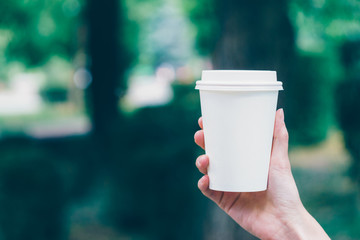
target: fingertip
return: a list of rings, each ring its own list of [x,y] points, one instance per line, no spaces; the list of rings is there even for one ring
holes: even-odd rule
[[[207,174],[207,170],[209,163],[209,159],[207,155],[202,155],[198,157],[196,161],[196,166],[201,173],[206,174]]]
[[[279,122],[284,122],[284,112],[283,108],[279,108],[281,109],[278,109],[277,114]]]
[[[198,139],[201,137],[201,131],[203,130],[199,130],[195,132],[194,136],[194,140],[197,144]]]
[[[202,194],[207,197],[213,201],[217,204],[219,204],[219,200],[220,200],[224,192],[212,190],[209,188],[210,180],[208,175],[204,175],[198,182],[198,187]]]
[[[279,109],[276,114],[274,133],[273,140],[271,156],[271,166],[274,166],[287,169],[288,170],[290,166],[289,164],[288,155],[288,146],[289,136],[284,120],[284,113],[283,109]]]
[[[207,168],[209,164],[209,157],[207,155],[203,155],[201,159],[201,166],[205,168]]]
[[[288,134],[286,126],[284,120],[284,112],[282,108],[278,110],[276,114],[275,126],[274,133],[274,139],[278,140],[287,141],[288,141]]]
[[[200,130],[196,132],[194,136],[194,140],[197,145],[204,149],[205,149],[204,134],[203,130]]]
[[[201,129],[203,129],[203,119],[201,116],[198,120],[198,124]]]
[[[209,180],[208,175],[204,175],[203,177],[199,179],[198,183],[198,187],[200,191],[204,193],[208,189],[209,185]]]

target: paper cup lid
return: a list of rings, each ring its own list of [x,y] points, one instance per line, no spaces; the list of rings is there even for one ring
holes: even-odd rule
[[[260,71],[238,70],[204,70],[202,73],[202,80],[196,82],[196,86],[195,89],[204,90],[216,90],[239,91],[276,91],[283,90],[282,86],[282,82],[277,81],[276,71]]]

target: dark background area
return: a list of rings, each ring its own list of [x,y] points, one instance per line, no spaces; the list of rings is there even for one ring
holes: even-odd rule
[[[194,90],[194,81],[200,78],[202,69],[276,70],[285,90],[279,95],[279,107],[283,107],[290,136],[290,156],[294,174],[304,204],[333,239],[360,239],[360,206],[359,191],[360,167],[360,3],[352,0],[277,0],[273,1],[191,0],[111,0],[105,1],[87,0],[2,0],[0,7],[0,239],[77,239],[139,239],[254,239],[219,210],[197,190],[197,180],[201,177],[194,165],[196,157],[203,152],[193,144],[193,135],[198,128],[197,119],[201,116],[198,92]]]

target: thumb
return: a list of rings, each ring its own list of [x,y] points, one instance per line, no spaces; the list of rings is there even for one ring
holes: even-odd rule
[[[288,132],[285,125],[284,118],[284,113],[283,109],[279,109],[276,113],[274,131],[271,158],[271,167],[287,168],[290,169],[290,165],[288,155],[288,143],[289,137]]]

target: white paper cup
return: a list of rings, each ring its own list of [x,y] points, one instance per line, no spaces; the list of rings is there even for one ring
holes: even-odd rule
[[[282,83],[277,81],[275,71],[248,71],[210,70],[202,72],[202,80],[196,82],[196,89],[200,90],[201,109],[202,113],[205,139],[205,150],[209,158],[208,174],[210,179],[210,189],[219,191],[242,192],[262,191],[267,189],[267,183],[276,109],[279,90],[283,90]]]

